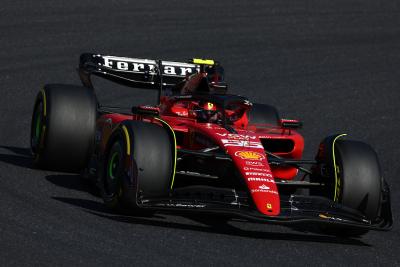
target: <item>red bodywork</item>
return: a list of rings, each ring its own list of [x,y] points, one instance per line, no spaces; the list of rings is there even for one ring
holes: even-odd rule
[[[292,180],[297,174],[297,167],[271,167],[264,151],[269,149],[269,144],[274,149],[273,153],[284,158],[301,159],[304,146],[304,141],[302,136],[294,130],[278,127],[256,126],[248,123],[247,112],[243,113],[232,125],[236,133],[232,133],[219,124],[206,122],[199,122],[193,114],[193,108],[197,105],[184,100],[178,100],[173,98],[163,97],[159,106],[155,107],[143,107],[143,109],[154,109],[160,112],[159,117],[170,125],[177,136],[177,149],[198,150],[219,145],[231,158],[233,162],[247,186],[249,192],[259,212],[269,216],[275,216],[280,214],[280,198],[275,179]],[[125,120],[142,120],[159,124],[159,121],[151,117],[139,115],[124,115],[123,114],[106,114],[100,117],[97,124],[101,137],[100,149],[104,150],[110,136],[119,123]]]
[[[187,210],[231,215],[252,220],[278,224],[293,223],[317,223],[336,224],[341,229],[359,227],[363,229],[389,230],[393,222],[390,207],[390,193],[387,185],[382,187],[380,214],[373,222],[359,211],[331,199],[328,192],[323,192],[340,183],[334,157],[336,135],[325,138],[322,144],[329,143],[330,149],[322,160],[302,160],[304,138],[294,130],[302,125],[298,121],[279,119],[275,107],[260,104],[253,105],[243,96],[227,94],[228,87],[224,80],[224,71],[219,62],[213,60],[195,59],[185,62],[119,57],[88,53],[80,55],[79,74],[84,87],[93,89],[91,74],[130,87],[158,91],[158,105],[133,107],[131,111],[115,107],[98,106],[98,116],[95,135],[95,147],[85,171],[101,187],[123,182],[132,189],[127,192],[104,192],[109,202],[109,194],[119,202],[120,193],[129,194],[129,207],[154,210]],[[140,188],[140,177],[134,168],[135,155],[129,155],[121,166],[117,166],[129,180],[108,181],[115,178],[104,174],[104,163],[109,157],[109,149],[127,125],[140,127],[143,123],[128,123],[121,126],[126,121],[141,121],[159,125],[169,134],[163,136],[162,142],[173,144],[170,157],[171,167],[160,176],[154,175],[158,180],[150,180],[150,186],[162,180],[162,187],[156,195],[147,193],[145,187]],[[314,188],[323,194],[295,194],[298,188]],[[295,179],[299,170],[308,175],[316,175],[315,179],[306,180]],[[134,148],[129,143],[130,135],[126,134],[125,146]],[[305,164],[312,164],[311,170],[301,167]],[[169,150],[165,145],[164,156],[168,156]],[[156,144],[151,152],[158,152]],[[141,160],[147,162],[141,151]],[[136,144],[141,141],[133,137]],[[150,163],[146,168],[153,168]]]

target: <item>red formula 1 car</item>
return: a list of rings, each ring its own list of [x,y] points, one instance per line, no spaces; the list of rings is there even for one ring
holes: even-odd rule
[[[280,118],[276,109],[268,105],[252,103],[243,96],[228,94],[222,66],[213,60],[193,59],[188,63],[86,54],[80,56],[79,74],[84,86],[52,84],[44,86],[36,98],[32,120],[31,145],[36,165],[43,168],[67,171],[82,171],[97,182],[105,203],[111,208],[128,210],[138,213],[151,210],[184,210],[225,214],[250,220],[277,224],[314,223],[341,234],[358,235],[371,230],[388,230],[392,225],[389,188],[382,177],[376,153],[369,145],[358,141],[347,140],[345,134],[333,135],[323,139],[315,158],[311,160],[302,159],[304,143],[303,137],[294,130],[302,125],[299,121]],[[158,104],[153,106],[135,106],[129,111],[98,105],[90,78],[93,74],[131,87],[153,89],[159,92]]]

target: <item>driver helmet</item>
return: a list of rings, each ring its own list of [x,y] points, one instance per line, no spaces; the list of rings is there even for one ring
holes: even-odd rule
[[[201,102],[203,103],[199,103],[200,108],[200,112],[197,115],[197,117],[200,121],[205,122],[217,122],[218,118],[218,113],[216,105],[210,102]]]
[[[203,105],[203,109],[207,111],[215,111],[217,110],[216,105],[212,104],[214,103],[209,102],[205,102]]]

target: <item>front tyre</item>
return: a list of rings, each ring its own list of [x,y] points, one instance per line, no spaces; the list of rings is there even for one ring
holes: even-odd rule
[[[124,121],[114,133],[110,139],[104,162],[99,177],[99,185],[102,196],[105,203],[109,208],[119,211],[137,212],[143,199],[155,197],[164,197],[168,196],[172,183],[174,160],[174,156],[172,144],[170,137],[166,129],[159,125],[137,121]]]
[[[347,140],[343,140],[343,134],[326,138],[321,144],[319,153],[317,159],[321,165],[315,169],[322,171],[313,175],[312,180],[325,183],[325,190],[319,193],[347,207],[351,208],[360,212],[369,220],[374,222],[380,219],[381,208],[383,203],[383,191],[384,181],[382,177],[380,166],[376,152],[369,145],[359,141]],[[351,230],[335,227],[329,227],[329,231],[339,235],[350,235],[354,236],[366,233],[369,230],[359,230],[355,229]]]

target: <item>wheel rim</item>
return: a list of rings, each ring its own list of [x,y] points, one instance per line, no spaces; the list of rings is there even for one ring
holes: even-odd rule
[[[112,155],[108,165],[108,176],[113,180],[114,180],[119,166],[119,154],[118,152],[114,152]]]
[[[37,114],[36,119],[35,134],[35,138],[39,139],[40,134],[41,122],[40,114]]]
[[[118,178],[120,174],[121,165],[120,162],[121,156],[119,151],[114,151],[110,156],[107,164],[107,168],[106,170],[107,174],[106,176],[107,178],[105,182],[105,187],[106,191],[109,196],[113,196],[116,194],[119,187],[119,180]]]

